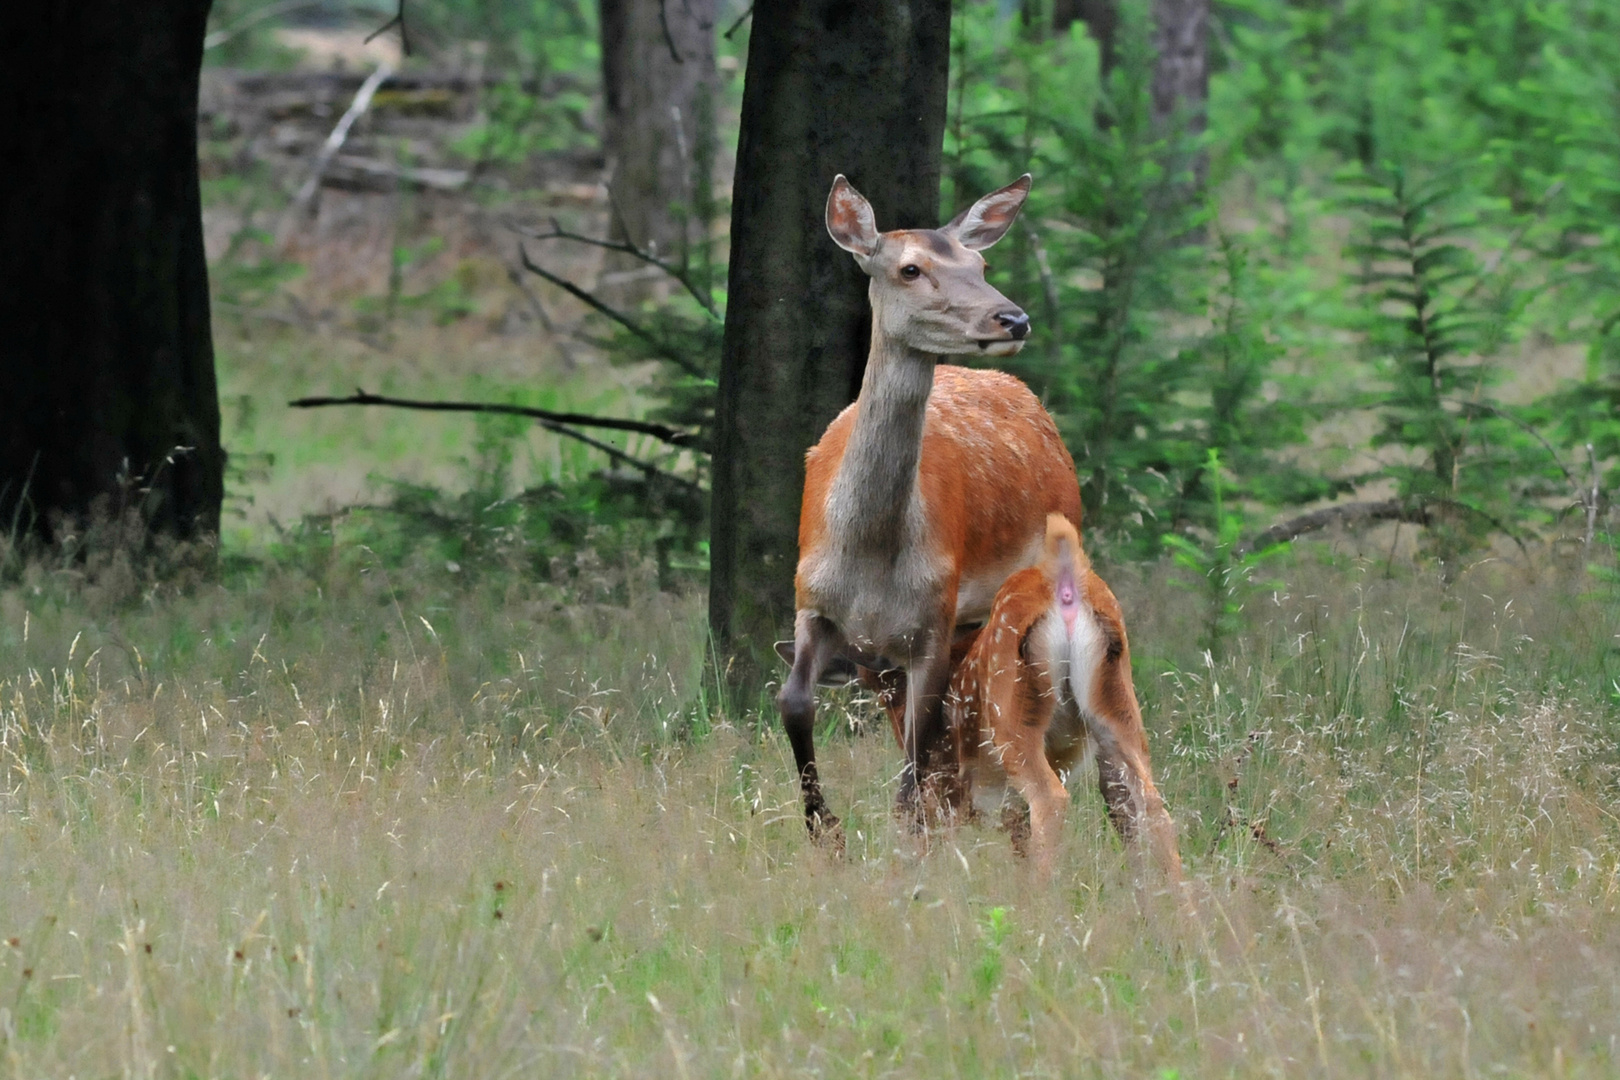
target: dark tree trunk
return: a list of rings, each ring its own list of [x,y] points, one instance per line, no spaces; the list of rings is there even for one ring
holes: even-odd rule
[[[1065,34],[1074,22],[1079,21],[1085,24],[1091,36],[1098,44],[1100,56],[1100,73],[1105,80],[1117,62],[1115,39],[1119,16],[1118,7],[1119,0],[1055,0],[1053,8],[1053,26],[1055,31]]]
[[[653,247],[667,258],[682,258],[689,245],[703,239],[696,232],[712,178],[698,175],[702,166],[713,161],[716,0],[599,0],[604,100],[604,146],[609,162],[614,212],[613,233],[644,248]]]
[[[728,303],[717,408],[717,431],[713,467],[710,618],[717,645],[744,677],[777,637],[791,636],[792,591],[805,451],[858,390],[869,343],[866,277],[824,231],[824,206],[833,178],[843,172],[874,206],[880,230],[937,225],[949,62],[950,6],[947,0],[784,0],[756,7],[751,31],[733,197]]]
[[[223,470],[197,168],[197,92],[209,0],[76,0],[72,3],[18,3],[1,17],[0,114],[6,116],[8,194],[0,205],[0,521],[50,539],[57,518],[138,505],[153,528],[184,536],[218,529]]]

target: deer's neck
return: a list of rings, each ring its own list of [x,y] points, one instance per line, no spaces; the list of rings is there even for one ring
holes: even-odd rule
[[[829,518],[847,542],[869,548],[900,549],[917,495],[918,470],[928,398],[932,390],[937,357],[913,349],[881,333],[881,313],[874,311],[872,344],[860,392],[856,419],[829,499]]]

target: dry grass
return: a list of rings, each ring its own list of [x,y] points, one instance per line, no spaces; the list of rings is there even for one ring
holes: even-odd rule
[[[1620,1066],[1620,854],[1612,677],[1613,604],[1554,582],[1514,582],[1483,567],[1449,589],[1364,564],[1289,567],[1294,582],[1224,664],[1203,667],[1188,651],[1189,595],[1125,579],[1159,772],[1182,831],[1198,911],[1186,921],[1143,913],[1090,785],[1079,783],[1055,885],[1037,885],[997,832],[972,827],[916,841],[888,813],[897,758],[885,735],[824,737],[829,793],[849,826],[849,855],[840,862],[806,842],[783,739],[704,697],[697,602],[631,588],[628,606],[579,605],[515,579],[394,578],[359,556],[111,607],[41,571],[0,594],[0,1062],[14,1076],[1001,1075],[1612,1075]]]

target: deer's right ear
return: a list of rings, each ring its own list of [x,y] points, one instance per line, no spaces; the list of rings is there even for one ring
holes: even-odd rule
[[[840,247],[856,256],[858,262],[864,267],[865,261],[876,252],[879,242],[874,213],[869,203],[840,173],[835,179],[827,202],[825,216],[827,229],[831,237]]]

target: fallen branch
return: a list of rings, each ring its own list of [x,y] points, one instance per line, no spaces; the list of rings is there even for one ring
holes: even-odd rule
[[[1288,542],[1308,533],[1335,526],[1356,526],[1381,521],[1396,521],[1427,526],[1434,524],[1438,510],[1452,510],[1479,518],[1513,540],[1523,554],[1529,556],[1523,541],[1505,522],[1484,511],[1460,501],[1448,499],[1414,499],[1347,503],[1321,509],[1282,522],[1258,534],[1246,544],[1241,545],[1233,552],[1240,557]]]
[[[451,192],[465,188],[471,177],[470,171],[457,169],[402,166],[352,155],[338,155],[328,165],[324,181],[334,186],[345,184],[360,186],[368,179],[379,182],[373,185],[384,189],[400,182],[436,190]]]
[[[1303,535],[1330,527],[1360,525],[1381,521],[1397,521],[1425,525],[1431,521],[1429,507],[1425,503],[1396,499],[1378,501],[1353,502],[1329,507],[1307,513],[1277,524],[1258,534],[1235,552],[1240,556],[1260,551],[1289,542]]]
[[[367,78],[317,154],[309,175],[295,197],[283,220],[283,239],[297,221],[308,209],[318,192],[323,174],[346,140],[354,124],[368,108],[378,88],[394,72],[390,64],[382,63]]]
[[[514,404],[455,401],[436,401],[402,398],[373,394],[357,388],[354,394],[347,397],[311,396],[289,401],[289,407],[308,408],[331,406],[380,406],[430,411],[488,413],[520,416],[551,424],[563,424],[623,431],[646,435],[672,446],[687,448],[700,447],[700,437],[695,434],[678,430],[658,423],[619,418],[603,417],[580,413],[559,412]]]

